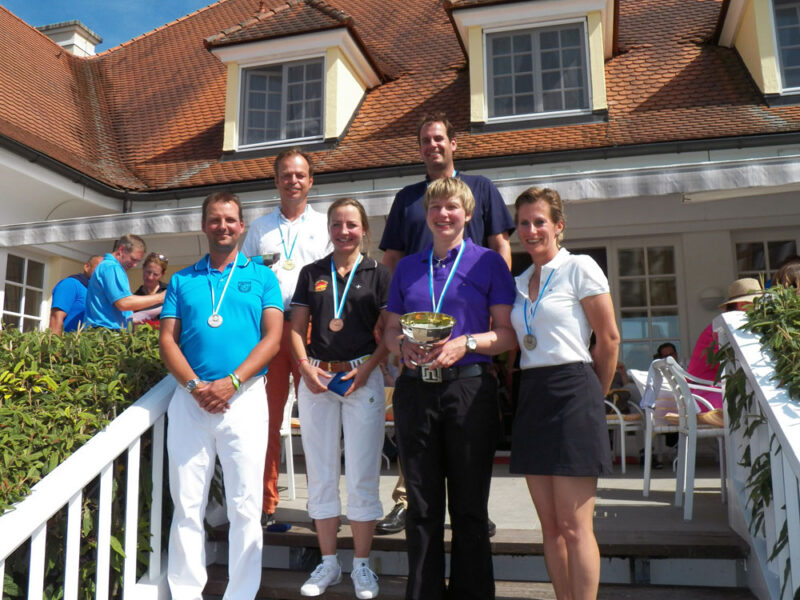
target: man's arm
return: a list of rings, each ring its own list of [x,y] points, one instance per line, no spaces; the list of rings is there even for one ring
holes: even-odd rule
[[[120,299],[114,302],[114,306],[121,311],[136,311],[145,309],[155,304],[163,303],[165,297],[166,291],[163,291],[156,294],[143,296],[131,295]]]
[[[393,274],[399,261],[405,256],[404,252],[397,250],[388,249],[385,250],[381,261],[383,265],[387,266]]]
[[[512,264],[510,238],[508,231],[496,234],[487,236],[488,247],[501,255],[510,270]]]
[[[63,323],[67,313],[62,310],[57,308],[53,308],[50,312],[49,325],[49,329],[57,335],[61,335],[63,332]]]
[[[174,318],[165,318],[160,321],[159,340],[159,348],[161,358],[168,370],[181,386],[185,385],[188,381],[197,377],[184,355],[179,344],[181,329],[181,320]]]

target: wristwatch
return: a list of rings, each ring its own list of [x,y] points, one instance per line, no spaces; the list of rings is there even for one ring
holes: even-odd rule
[[[184,388],[187,392],[191,394],[201,382],[202,381],[198,378],[193,378],[195,379],[191,379],[185,384]]]
[[[476,351],[478,346],[477,341],[474,337],[469,334],[466,334],[466,349],[468,353],[472,353]]]

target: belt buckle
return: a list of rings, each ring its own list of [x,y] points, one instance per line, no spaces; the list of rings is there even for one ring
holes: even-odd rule
[[[429,367],[423,365],[419,368],[421,368],[421,373],[420,373],[422,381],[429,383],[442,383],[442,369],[438,368],[432,369]]]

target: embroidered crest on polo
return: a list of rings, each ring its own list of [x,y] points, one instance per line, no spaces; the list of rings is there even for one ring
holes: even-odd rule
[[[251,281],[241,281],[237,283],[237,287],[240,292],[244,293],[248,293],[251,291],[252,283]]]
[[[223,322],[223,317],[219,314],[222,303],[238,262],[238,252],[233,262],[227,279],[218,303],[215,300],[215,288],[214,283],[211,279],[210,256],[207,261],[207,270],[208,278],[211,294],[212,308],[212,312],[207,321],[208,327],[217,328],[221,326]]]

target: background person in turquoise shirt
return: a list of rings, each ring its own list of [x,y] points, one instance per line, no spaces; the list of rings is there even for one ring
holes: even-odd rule
[[[146,251],[146,245],[142,238],[133,234],[125,234],[116,242],[114,252],[106,254],[91,276],[87,292],[85,317],[87,325],[91,327],[104,327],[110,329],[126,328],[133,312],[164,301],[165,292],[147,296],[136,296],[131,293],[127,272],[140,263]]]

